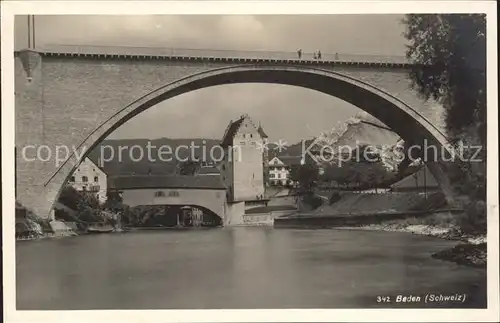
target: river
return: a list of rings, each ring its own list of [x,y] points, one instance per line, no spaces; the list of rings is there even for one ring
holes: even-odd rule
[[[134,309],[309,308],[422,307],[486,307],[486,274],[484,269],[471,268],[431,258],[431,253],[453,246],[454,242],[403,233],[366,231],[278,229],[259,227],[241,227],[175,231],[142,231],[17,242],[16,246],[17,282],[17,310]],[[395,303],[397,295],[423,296],[428,293],[467,294],[466,303]],[[390,296],[390,303],[377,303],[377,296]]]

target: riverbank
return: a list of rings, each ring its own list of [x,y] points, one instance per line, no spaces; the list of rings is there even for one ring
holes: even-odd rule
[[[468,234],[461,232],[458,228],[452,227],[445,227],[426,224],[408,224],[409,220],[405,220],[393,221],[389,223],[374,224],[356,227],[340,227],[335,229],[342,230],[364,230],[375,231],[398,232],[402,232],[448,240],[453,240],[461,243],[453,247],[432,254],[432,258],[453,262],[458,264],[480,268],[486,268],[487,260],[487,240],[486,235],[480,234]]]
[[[452,248],[435,253],[431,257],[474,267],[486,267],[486,235],[479,233],[466,233],[460,230],[462,220],[466,215],[463,209],[447,209],[443,193],[433,192],[427,195],[420,192],[403,192],[401,193],[368,194],[352,193],[343,193],[337,202],[323,205],[315,210],[307,210],[293,216],[275,219],[275,227],[302,228],[318,228],[346,230],[365,230],[408,233],[433,237],[443,239],[457,241],[458,245]]]

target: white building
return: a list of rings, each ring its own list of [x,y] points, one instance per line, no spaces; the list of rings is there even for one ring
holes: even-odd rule
[[[279,157],[275,156],[270,160],[268,164],[269,174],[269,185],[288,185],[292,184],[291,173],[291,167],[299,167],[302,163],[302,156],[281,156]]]
[[[85,191],[95,193],[98,200],[102,203],[106,202],[107,194],[107,175],[93,162],[87,157],[80,163],[80,164],[70,177],[68,181],[68,185],[70,185],[78,191]]]
[[[287,165],[277,157],[271,159],[268,165],[269,175],[269,179],[270,185],[286,185],[290,177],[290,169],[288,165]]]

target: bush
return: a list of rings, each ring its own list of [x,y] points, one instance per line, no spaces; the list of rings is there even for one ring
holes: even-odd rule
[[[105,219],[101,214],[101,210],[102,208],[97,198],[94,193],[90,192],[80,192],[76,190],[70,186],[66,186],[62,191],[59,197],[58,201],[62,204],[76,211],[77,212],[75,217],[72,221],[79,222],[77,221],[92,222],[101,222]]]
[[[486,182],[485,171],[486,163],[482,162],[473,163],[471,162],[456,161],[450,165],[447,170],[451,181],[463,205],[465,212],[457,221],[460,228],[464,233],[477,234],[486,233],[486,221],[487,215],[486,202]]]
[[[483,201],[480,200],[476,201],[472,201],[466,206],[465,211],[462,215],[458,217],[458,224],[461,229],[464,233],[473,234],[479,234],[486,233],[487,227],[487,214],[486,203]]]

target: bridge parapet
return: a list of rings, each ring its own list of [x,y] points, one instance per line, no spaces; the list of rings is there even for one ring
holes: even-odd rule
[[[43,54],[50,55],[95,56],[104,57],[108,56],[165,58],[193,58],[215,60],[252,60],[279,61],[319,63],[336,63],[369,64],[407,65],[411,62],[404,56],[390,56],[361,54],[327,53],[322,53],[321,59],[315,59],[312,52],[303,52],[301,58],[299,59],[297,52],[273,51],[254,51],[210,49],[175,48],[163,47],[137,47],[115,46],[91,46],[69,45],[46,45],[35,50]]]

